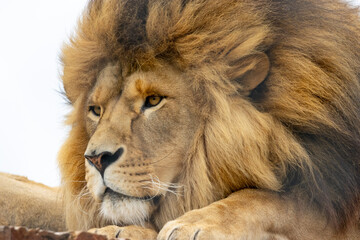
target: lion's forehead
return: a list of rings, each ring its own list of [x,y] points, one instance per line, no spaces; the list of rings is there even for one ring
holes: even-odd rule
[[[110,98],[111,98],[120,93],[123,80],[122,75],[121,77],[119,66],[115,63],[108,63],[99,73],[97,79],[96,78],[96,83],[91,93],[90,98],[90,102],[96,103],[100,103],[100,104],[108,102]]]
[[[104,68],[100,70],[93,88],[90,93],[89,98],[90,104],[94,103],[95,104],[106,105],[113,97],[123,96],[127,99],[126,103],[130,105],[137,102],[138,98],[143,100],[148,96],[155,95],[168,96],[173,97],[179,93],[184,94],[190,89],[186,83],[186,79],[181,78],[180,74],[169,68],[154,69],[153,71],[140,71],[133,73],[129,76],[122,76],[120,63],[112,62],[107,64]]]

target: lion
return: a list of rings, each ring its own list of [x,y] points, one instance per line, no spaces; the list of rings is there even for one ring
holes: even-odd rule
[[[358,10],[339,0],[297,0],[289,1],[267,0],[170,0],[92,0],[78,23],[77,31],[63,48],[62,55],[64,92],[74,108],[67,120],[71,128],[69,136],[60,151],[59,158],[66,211],[67,227],[71,230],[87,230],[112,237],[142,239],[359,239],[360,183],[360,22]]]
[[[63,205],[58,188],[52,188],[30,180],[25,177],[0,172],[0,225],[25,226],[31,228],[41,228],[46,230],[59,231],[63,231],[66,229],[63,211]]]

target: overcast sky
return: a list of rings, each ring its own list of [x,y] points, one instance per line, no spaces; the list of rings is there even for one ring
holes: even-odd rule
[[[86,4],[87,0],[0,0],[0,101],[1,105],[0,112],[0,171],[27,176],[30,179],[52,186],[60,185],[60,179],[56,161],[57,153],[67,134],[67,128],[63,125],[64,117],[69,110],[61,96],[58,92],[61,85],[59,75],[60,70],[59,57],[61,46],[68,38],[73,30],[77,20]],[[360,4],[360,0],[356,0],[353,4]]]

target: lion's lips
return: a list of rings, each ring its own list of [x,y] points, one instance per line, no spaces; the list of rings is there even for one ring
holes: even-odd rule
[[[157,203],[159,200],[161,196],[149,196],[139,197],[131,196],[121,193],[115,191],[108,187],[107,187],[104,193],[104,195],[109,195],[110,197],[114,197],[120,199],[129,199],[133,200],[148,201],[152,201],[155,203]]]

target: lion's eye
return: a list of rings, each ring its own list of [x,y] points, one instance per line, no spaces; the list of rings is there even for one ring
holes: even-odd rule
[[[95,115],[95,116],[100,117],[101,113],[101,107],[99,106],[89,106],[89,111]]]
[[[153,96],[148,96],[145,101],[144,107],[147,108],[153,107],[157,105],[161,102],[164,97],[160,96],[152,95]]]

